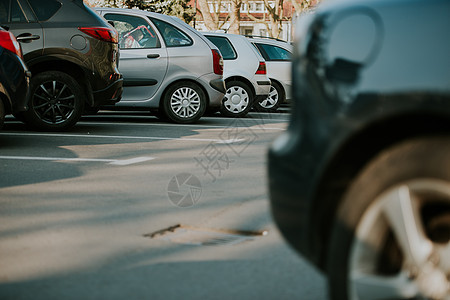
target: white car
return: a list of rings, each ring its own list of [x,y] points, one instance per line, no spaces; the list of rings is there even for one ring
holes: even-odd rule
[[[293,47],[291,44],[281,40],[269,38],[253,37],[249,36],[248,38],[252,43],[260,52],[266,62],[267,72],[272,84],[269,97],[263,101],[255,103],[255,108],[260,111],[267,111],[272,112],[276,111],[281,104],[290,102],[291,98],[292,79],[291,72]]]
[[[226,91],[220,111],[223,115],[231,117],[241,117],[246,115],[250,110],[254,104],[267,99],[271,87],[271,83],[267,73],[265,60],[257,50],[246,37],[239,35],[222,33],[204,32],[203,34],[220,49],[224,62],[224,70],[223,75],[226,86]]]

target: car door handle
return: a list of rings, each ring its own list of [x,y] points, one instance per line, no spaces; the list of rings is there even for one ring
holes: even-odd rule
[[[40,36],[38,35],[34,35],[30,33],[25,33],[18,35],[16,39],[20,42],[28,43],[34,40],[36,40],[40,39]]]
[[[159,58],[161,56],[158,54],[149,54],[148,53],[147,58],[151,59],[155,58]]]

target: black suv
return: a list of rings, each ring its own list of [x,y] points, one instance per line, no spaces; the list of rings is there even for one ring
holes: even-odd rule
[[[288,129],[272,146],[269,153],[269,181],[272,210],[275,221],[291,245],[328,276],[331,298],[340,299],[450,299],[450,34],[450,0],[346,0],[324,2],[310,15],[301,17],[296,31],[295,56],[293,63],[294,108]]]
[[[21,43],[24,54],[25,61],[33,76],[30,84],[31,94],[28,111],[15,115],[33,128],[44,130],[65,130],[75,125],[85,111],[95,111],[100,105],[113,104],[119,101],[122,93],[123,79],[118,70],[118,36],[117,31],[95,12],[84,4],[82,0],[0,0],[0,25],[11,31]]]

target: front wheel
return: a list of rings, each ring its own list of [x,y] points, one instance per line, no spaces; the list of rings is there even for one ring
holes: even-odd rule
[[[31,97],[29,103],[29,109],[22,115],[24,122],[35,129],[49,131],[57,131],[66,130],[74,126],[81,117],[84,107],[84,102],[82,89],[76,80],[71,76],[65,73],[57,71],[47,71],[32,77],[30,84],[30,91]]]
[[[328,258],[328,269],[331,299],[449,299],[450,289],[450,139],[446,137],[413,139],[386,150],[371,162],[360,174],[350,187],[339,208],[333,229]]]
[[[167,91],[164,97],[162,105],[162,112],[170,121],[183,124],[196,122],[202,117],[206,110],[207,103],[205,94],[201,88],[195,84],[190,82],[179,82],[171,86]]]
[[[228,117],[242,117],[246,115],[250,110],[252,106],[253,100],[253,96],[251,91],[249,87],[245,84],[239,81],[231,81],[226,83],[226,93],[224,97],[223,102],[220,109],[221,114]]]

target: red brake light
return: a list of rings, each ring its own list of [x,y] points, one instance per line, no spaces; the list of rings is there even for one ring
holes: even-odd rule
[[[118,43],[118,33],[115,29],[104,27],[79,27],[78,29],[83,32],[97,39],[108,42],[114,43]]]
[[[12,33],[8,32],[9,31],[0,30],[0,46],[14,53],[20,57],[23,58],[23,57],[20,45]]]
[[[258,70],[257,68],[256,74],[266,75],[267,74],[266,67],[266,63],[264,62],[260,62],[259,65]]]
[[[212,49],[213,61],[213,69],[215,74],[219,75],[223,75],[223,58],[219,51],[216,49]]]

